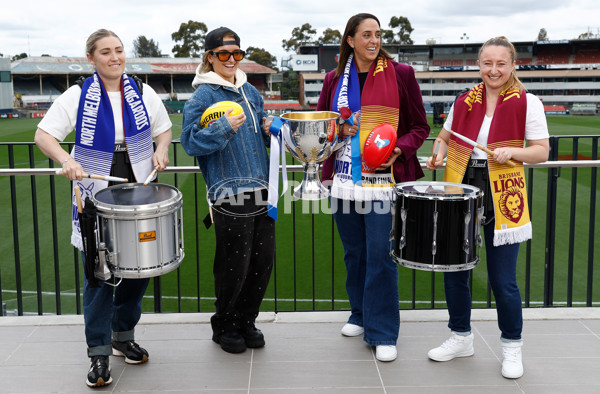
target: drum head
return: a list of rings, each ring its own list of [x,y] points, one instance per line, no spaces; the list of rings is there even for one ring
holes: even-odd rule
[[[409,182],[401,183],[395,186],[397,195],[401,195],[410,196],[415,198],[434,199],[455,199],[474,198],[481,195],[481,190],[474,186],[463,184],[444,182],[423,181],[421,182]]]
[[[126,184],[116,185],[103,189],[96,194],[95,198],[98,202],[109,205],[124,206],[137,206],[154,204],[163,202],[178,197],[178,190],[169,185],[151,183],[145,186],[141,184]]]

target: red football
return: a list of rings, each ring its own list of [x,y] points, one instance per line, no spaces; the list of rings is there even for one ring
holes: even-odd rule
[[[378,168],[382,163],[386,162],[392,153],[397,141],[396,129],[390,124],[384,123],[375,127],[369,134],[364,144],[363,155],[365,165],[372,169]]]

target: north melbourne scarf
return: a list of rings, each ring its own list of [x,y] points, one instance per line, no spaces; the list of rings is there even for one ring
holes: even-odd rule
[[[109,97],[97,73],[83,82],[77,116],[75,145],[73,153],[74,159],[81,164],[85,172],[104,176],[110,175],[115,141],[115,121]],[[153,150],[150,121],[148,113],[136,84],[134,80],[122,74],[121,92],[123,112],[123,125],[127,149],[134,174],[137,180],[144,180],[152,170],[152,160]],[[81,181],[73,182],[73,186],[80,186],[83,201],[87,197],[91,198],[100,190],[108,186],[108,181],[85,178]],[[71,240],[73,245],[82,250],[82,244],[76,203],[73,197],[72,218],[72,224],[73,230]]]
[[[376,200],[390,200],[394,198],[393,187],[395,183],[391,165],[388,172],[377,173],[365,165],[362,156],[364,144],[370,132],[377,126],[383,123],[390,123],[397,131],[399,112],[399,97],[395,70],[386,57],[380,55],[373,63],[370,68],[361,93],[358,73],[351,54],[346,65],[344,73],[339,79],[334,96],[332,110],[339,113],[342,107],[348,107],[353,113],[359,113],[359,131],[344,148],[338,151],[334,165],[333,183],[331,191],[332,195],[337,198],[361,201]],[[357,166],[357,157],[359,161]]]

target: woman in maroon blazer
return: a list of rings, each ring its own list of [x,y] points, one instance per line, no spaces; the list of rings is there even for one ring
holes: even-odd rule
[[[424,175],[416,155],[417,151],[429,134],[429,130],[420,90],[412,67],[395,62],[381,46],[381,33],[379,20],[373,15],[364,13],[350,17],[340,47],[339,66],[326,75],[317,109],[345,113],[352,112],[354,125],[347,122],[340,125],[339,133],[341,137],[352,136],[351,141],[323,164],[322,179],[331,183],[331,200],[332,210],[344,248],[347,273],[346,287],[351,307],[351,314],[346,325],[341,329],[344,336],[363,336],[368,345],[376,346],[376,358],[381,361],[392,361],[397,357],[396,344],[400,323],[398,305],[398,268],[389,255],[389,235],[392,225],[391,204],[395,197],[394,186],[396,182],[414,181]],[[397,129],[397,140],[390,158],[376,169],[367,167],[359,154],[369,132],[381,123],[389,123]],[[392,141],[384,139],[384,144]]]

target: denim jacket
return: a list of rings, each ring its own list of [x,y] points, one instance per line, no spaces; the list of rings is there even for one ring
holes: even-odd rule
[[[268,186],[269,158],[266,149],[271,139],[265,134],[262,118],[266,116],[264,109],[264,102],[257,89],[247,82],[246,76],[239,68],[236,72],[236,81],[235,85],[225,80],[213,72],[197,74],[193,84],[197,89],[184,107],[182,132],[180,141],[187,154],[196,157],[207,186],[208,197],[211,201]],[[246,121],[235,132],[225,117],[222,117],[204,129],[200,129],[200,119],[205,110],[211,105],[221,101],[233,101],[241,105],[246,116]]]

